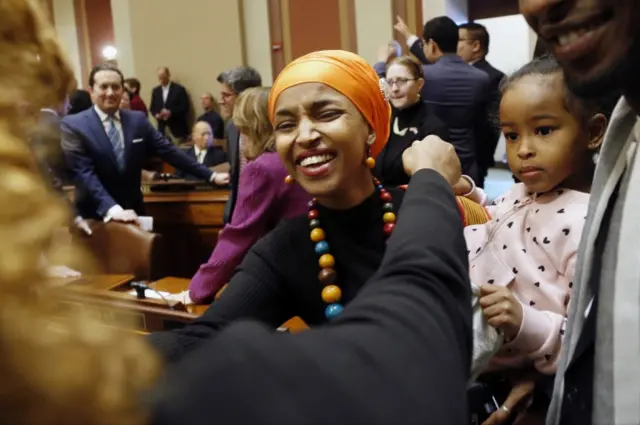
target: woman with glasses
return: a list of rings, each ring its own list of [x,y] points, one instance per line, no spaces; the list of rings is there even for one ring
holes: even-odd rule
[[[444,123],[433,113],[430,106],[421,99],[420,92],[424,84],[422,64],[407,56],[402,56],[393,60],[387,68],[386,77],[390,90],[389,94],[392,110],[390,135],[387,143],[376,159],[375,175],[386,186],[395,186],[408,184],[409,179],[402,165],[402,154],[414,141],[423,139],[429,135],[436,135],[444,140],[448,140],[448,130]]]

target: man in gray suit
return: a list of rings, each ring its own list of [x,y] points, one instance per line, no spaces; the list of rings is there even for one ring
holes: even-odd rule
[[[230,167],[230,182],[231,188],[228,200],[225,206],[224,217],[225,224],[230,222],[232,217],[237,197],[238,184],[241,167],[240,135],[237,129],[231,120],[236,99],[245,90],[249,88],[262,86],[261,75],[254,68],[246,66],[240,66],[220,74],[216,79],[220,84],[220,89],[219,102],[221,115],[225,120],[229,120],[227,126],[227,152],[229,157]]]
[[[562,355],[558,367],[547,425],[584,424],[640,424],[640,266],[638,244],[640,237],[640,222],[637,217],[640,206],[640,158],[636,148],[640,140],[640,126],[638,119],[640,108],[640,3],[636,0],[520,0],[520,8],[527,21],[562,64],[566,81],[576,95],[594,97],[621,90],[624,96],[614,112],[600,155],[591,193],[591,198],[581,243]]]

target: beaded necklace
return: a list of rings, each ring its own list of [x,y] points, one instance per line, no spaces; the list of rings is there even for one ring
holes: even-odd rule
[[[340,288],[336,283],[337,274],[335,270],[335,258],[331,255],[325,232],[321,227],[321,223],[319,219],[319,213],[316,208],[317,204],[315,198],[308,203],[309,210],[308,214],[309,224],[311,229],[310,238],[315,244],[315,251],[319,258],[319,265],[321,269],[318,278],[323,287],[321,294],[322,299],[327,305],[324,313],[326,318],[330,320],[340,314],[343,310],[343,306],[340,302],[342,297],[342,292]],[[380,199],[384,202],[382,207],[383,213],[383,232],[387,238],[391,235],[394,229],[396,220],[391,194],[385,190],[378,180],[374,178],[374,183],[379,193]]]

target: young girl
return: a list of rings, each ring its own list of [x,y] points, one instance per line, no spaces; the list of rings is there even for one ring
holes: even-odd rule
[[[606,117],[598,112],[597,105],[576,98],[566,89],[559,64],[551,57],[542,57],[524,66],[503,83],[503,95],[500,107],[500,120],[505,139],[509,166],[519,182],[487,209],[492,219],[484,225],[470,226],[465,229],[471,281],[480,288],[479,302],[488,323],[504,335],[504,343],[489,365],[488,371],[533,367],[544,374],[554,374],[560,350],[578,248],[588,204],[590,186],[595,168],[594,155],[601,143],[606,125]],[[501,409],[505,414],[514,407],[504,404]]]

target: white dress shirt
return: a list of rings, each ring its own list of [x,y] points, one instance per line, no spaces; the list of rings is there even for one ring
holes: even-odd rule
[[[166,103],[168,96],[171,84],[170,81],[166,86],[162,86],[162,93],[163,103]]]
[[[109,120],[109,115],[104,112],[96,105],[94,105],[94,109],[101,121],[106,134],[108,135],[110,125]],[[119,131],[120,139],[124,145],[124,135],[120,118],[119,110],[118,112],[117,110],[113,116],[113,121],[117,131]],[[123,208],[119,205],[116,204],[110,208],[107,212],[104,217],[104,221],[107,222],[111,220],[112,216],[116,213],[123,211]]]
[[[194,150],[197,162],[200,164],[203,164],[207,153],[207,149],[201,149],[196,145],[194,145]]]
[[[106,134],[108,135],[110,126],[109,119],[109,115],[104,112],[96,105],[94,105],[94,109],[98,115],[103,125]],[[120,115],[121,114],[117,110],[113,116],[113,121],[117,131],[119,132],[120,139],[124,145],[124,137]]]

